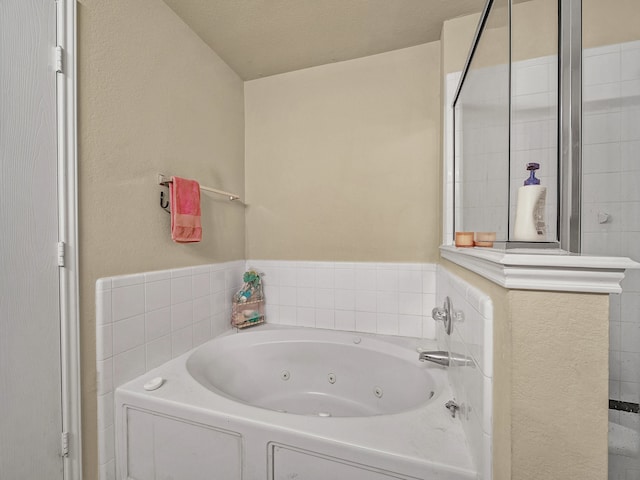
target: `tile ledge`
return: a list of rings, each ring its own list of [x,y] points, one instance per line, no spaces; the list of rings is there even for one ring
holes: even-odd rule
[[[626,257],[610,257],[570,254],[561,250],[545,251],[540,253],[529,250],[514,250],[508,251],[484,248],[458,248],[451,246],[440,246],[441,257],[480,275],[507,289],[601,293],[618,293],[622,291],[620,284],[627,269],[640,269],[640,264]]]

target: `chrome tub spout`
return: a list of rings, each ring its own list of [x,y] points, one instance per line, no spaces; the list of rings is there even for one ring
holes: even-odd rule
[[[473,366],[474,362],[471,358],[461,355],[453,353],[449,354],[447,351],[424,351],[419,354],[419,360],[432,362],[444,366]]]

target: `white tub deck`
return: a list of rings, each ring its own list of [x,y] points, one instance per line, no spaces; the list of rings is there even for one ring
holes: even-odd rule
[[[432,399],[414,409],[392,414],[355,417],[323,417],[282,413],[245,404],[211,391],[191,377],[186,366],[190,352],[167,363],[118,388],[115,397],[117,478],[141,480],[160,478],[235,480],[334,479],[356,480],[411,479],[468,480],[478,479],[460,422],[443,407],[452,396],[444,368],[418,362],[417,346],[435,350],[435,343],[427,340],[379,336],[347,332],[332,332],[328,335],[359,336],[365,345],[369,340],[406,348],[422,368],[429,368],[439,387]],[[145,391],[142,385],[158,375],[166,379],[162,387],[154,391]],[[296,329],[304,335],[318,334],[317,329]],[[283,328],[266,325],[254,328],[277,331]],[[232,335],[245,335],[250,332],[240,332]]]

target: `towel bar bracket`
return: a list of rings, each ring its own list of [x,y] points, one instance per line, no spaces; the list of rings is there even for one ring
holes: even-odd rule
[[[168,213],[171,213],[169,206],[170,206],[170,203],[168,199],[165,201],[164,197],[164,193],[162,190],[160,193],[160,205],[162,209]]]

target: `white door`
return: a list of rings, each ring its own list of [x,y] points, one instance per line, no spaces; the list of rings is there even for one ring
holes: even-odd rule
[[[57,262],[58,218],[56,117],[56,77],[53,54],[56,40],[56,0],[0,0],[0,354],[0,480],[60,480],[64,477],[60,438],[62,429],[60,342],[59,277]]]

